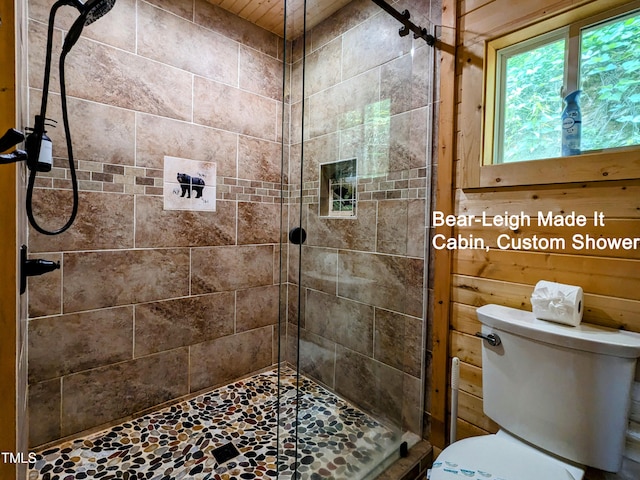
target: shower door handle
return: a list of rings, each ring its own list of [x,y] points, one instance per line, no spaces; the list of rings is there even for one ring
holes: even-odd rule
[[[306,239],[307,235],[305,229],[301,227],[295,227],[290,230],[288,235],[289,239],[292,244],[300,245],[304,243]]]

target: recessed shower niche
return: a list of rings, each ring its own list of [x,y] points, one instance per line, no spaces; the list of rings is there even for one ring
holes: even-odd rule
[[[355,158],[349,160],[339,161],[321,165],[320,168],[320,215],[323,216],[347,218],[352,218],[356,216],[357,190],[357,162]]]
[[[164,210],[216,211],[216,163],[186,159],[176,157],[164,156],[164,187],[163,191],[164,201]]]

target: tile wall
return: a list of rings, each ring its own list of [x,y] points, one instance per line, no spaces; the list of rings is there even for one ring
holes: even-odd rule
[[[29,280],[29,387],[30,443],[33,447],[101,425],[196,391],[226,382],[277,362],[281,208],[291,227],[302,217],[309,236],[302,255],[301,359],[304,372],[362,407],[418,432],[429,411],[423,383],[428,373],[425,278],[425,218],[431,193],[431,121],[434,105],[430,87],[433,61],[431,47],[397,36],[398,25],[369,0],[356,0],[315,28],[307,38],[306,118],[302,138],[301,43],[294,45],[285,86],[285,131],[282,127],[282,40],[202,0],[118,0],[112,12],[87,28],[67,59],[67,90],[80,192],[79,214],[74,226],[62,235],[49,237],[30,231],[29,248],[32,255],[62,262],[62,270]],[[163,211],[163,160],[165,155],[216,163],[216,212]],[[355,220],[318,217],[319,165],[345,158],[358,158],[358,215]],[[45,226],[55,229],[67,219],[71,195],[62,128],[49,130],[54,143],[54,169],[38,178],[33,210]],[[30,104],[33,115],[40,103],[47,14],[54,0],[29,0]],[[299,249],[288,244],[283,259],[285,274],[282,294],[288,298],[287,359],[295,361],[297,333]],[[437,22],[438,5],[418,0],[400,0],[396,8],[409,8],[417,23]],[[54,52],[76,16],[72,8],[63,8],[56,26]],[[58,75],[54,67],[48,116],[61,121]],[[282,173],[287,205],[280,205]],[[305,168],[300,169],[303,137]],[[284,165],[281,143],[286,143]]]
[[[399,23],[368,0],[355,0],[312,30],[307,37],[303,103],[302,41],[295,42],[288,94],[291,104],[290,201],[290,228],[301,219],[308,236],[302,250],[289,245],[289,314],[287,356],[292,360],[299,352],[302,371],[365,409],[419,434],[425,418],[424,436],[428,438],[428,399],[424,388],[430,365],[428,329],[425,323],[428,296],[425,263],[425,220],[431,196],[430,179],[433,171],[431,119],[435,105],[431,84],[434,65],[433,50],[424,42],[398,36]],[[357,218],[328,218],[319,216],[318,196],[320,164],[357,158],[358,186]],[[402,0],[393,5],[401,11],[408,8],[417,24],[439,23],[440,4],[415,0]],[[298,313],[300,313],[300,352],[297,351]],[[304,156],[304,166],[300,172],[300,156]],[[303,272],[298,283],[298,264]],[[302,213],[298,204],[302,195]]]
[[[29,384],[30,446],[40,445],[94,427],[211,386],[224,383],[277,362],[276,326],[278,314],[282,83],[282,40],[202,0],[118,0],[110,13],[87,27],[66,61],[67,90],[72,136],[80,189],[79,214],[71,230],[53,238],[29,231],[30,255],[62,262],[61,270],[29,280]],[[68,218],[71,185],[61,119],[57,61],[55,52],[48,113],[60,125],[48,132],[54,143],[54,169],[38,177],[33,209],[44,227],[59,228]],[[217,163],[216,212],[163,211],[163,160],[165,155]],[[39,110],[48,14],[53,0],[29,0],[29,53],[30,119]],[[59,51],[64,35],[78,13],[70,6],[59,10],[54,37],[54,52]]]

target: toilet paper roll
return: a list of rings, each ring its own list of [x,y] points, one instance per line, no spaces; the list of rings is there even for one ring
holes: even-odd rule
[[[565,324],[573,326],[579,325],[582,319],[583,311],[583,291],[581,287],[546,281],[542,280],[537,283],[531,296],[532,309],[535,317],[541,319]]]

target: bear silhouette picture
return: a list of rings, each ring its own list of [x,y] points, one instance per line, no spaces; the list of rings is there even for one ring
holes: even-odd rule
[[[202,178],[198,177],[193,177],[187,174],[183,173],[177,173],[177,180],[180,184],[181,188],[181,193],[180,197],[184,197],[191,198],[191,190],[195,191],[195,198],[202,198],[203,190],[205,186],[205,182]]]

